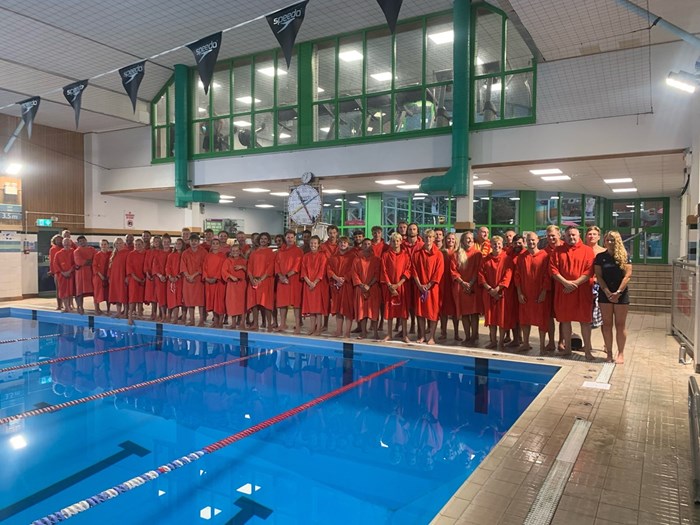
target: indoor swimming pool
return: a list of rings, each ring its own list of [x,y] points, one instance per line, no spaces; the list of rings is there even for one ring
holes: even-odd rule
[[[430,521],[557,372],[556,366],[430,353],[408,348],[170,326],[145,323],[132,329],[120,321],[5,308],[0,329],[0,523],[48,523],[73,513],[70,523],[99,524],[211,523],[222,524],[424,524]]]

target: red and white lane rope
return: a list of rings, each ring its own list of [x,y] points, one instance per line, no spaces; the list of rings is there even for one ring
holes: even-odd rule
[[[96,351],[67,356],[65,356],[19,365],[12,366],[0,369],[0,373],[25,369],[40,366],[49,365],[72,360],[100,355],[119,351],[123,351],[146,346],[155,345],[161,341],[152,341],[154,342],[144,343]]]
[[[24,412],[14,415],[0,418],[0,426],[16,420],[25,419],[44,414],[56,412],[63,409],[130,391],[151,386],[172,380],[203,372],[246,360],[254,357],[271,353],[277,350],[267,350],[257,353],[227,361],[221,362],[159,378],[107,391],[101,393],[70,401]]]
[[[174,460],[155,469],[142,474],[88,498],[75,503],[65,508],[32,522],[32,525],[49,525],[63,521],[129,491],[156,479],[160,476],[182,467],[218,450],[278,423],[348,391],[379,376],[387,373],[406,364],[409,360],[403,360],[318,397],[230,436],[215,442],[201,449]]]
[[[4,340],[0,340],[0,344],[6,344],[34,340],[50,338],[59,337],[65,334],[49,334],[45,335],[35,336],[30,337],[13,339]]]

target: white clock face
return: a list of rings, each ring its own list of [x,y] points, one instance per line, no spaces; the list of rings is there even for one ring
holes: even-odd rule
[[[301,185],[292,189],[288,198],[288,211],[290,219],[295,223],[301,225],[312,225],[319,216],[322,208],[321,198],[319,192],[311,186],[305,185]]]
[[[304,184],[308,184],[312,181],[314,176],[312,172],[304,172],[301,177],[301,182]]]

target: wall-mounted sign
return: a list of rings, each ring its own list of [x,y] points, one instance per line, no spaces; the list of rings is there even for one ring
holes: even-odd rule
[[[129,211],[125,211],[124,216],[124,227],[127,229],[134,229],[135,218],[135,214],[133,212]]]
[[[49,218],[43,218],[41,219],[37,219],[36,222],[36,226],[41,227],[52,227],[53,225],[53,220]]]

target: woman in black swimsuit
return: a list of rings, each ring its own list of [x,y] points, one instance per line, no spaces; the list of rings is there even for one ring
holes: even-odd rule
[[[604,243],[606,251],[600,253],[595,257],[594,267],[597,280],[603,293],[599,295],[599,303],[603,319],[602,332],[608,356],[608,362],[612,362],[613,324],[615,328],[618,353],[614,363],[624,364],[624,349],[627,337],[626,328],[626,320],[629,307],[629,295],[627,285],[632,273],[632,266],[629,262],[627,253],[619,233],[615,231],[610,231],[605,234]]]

